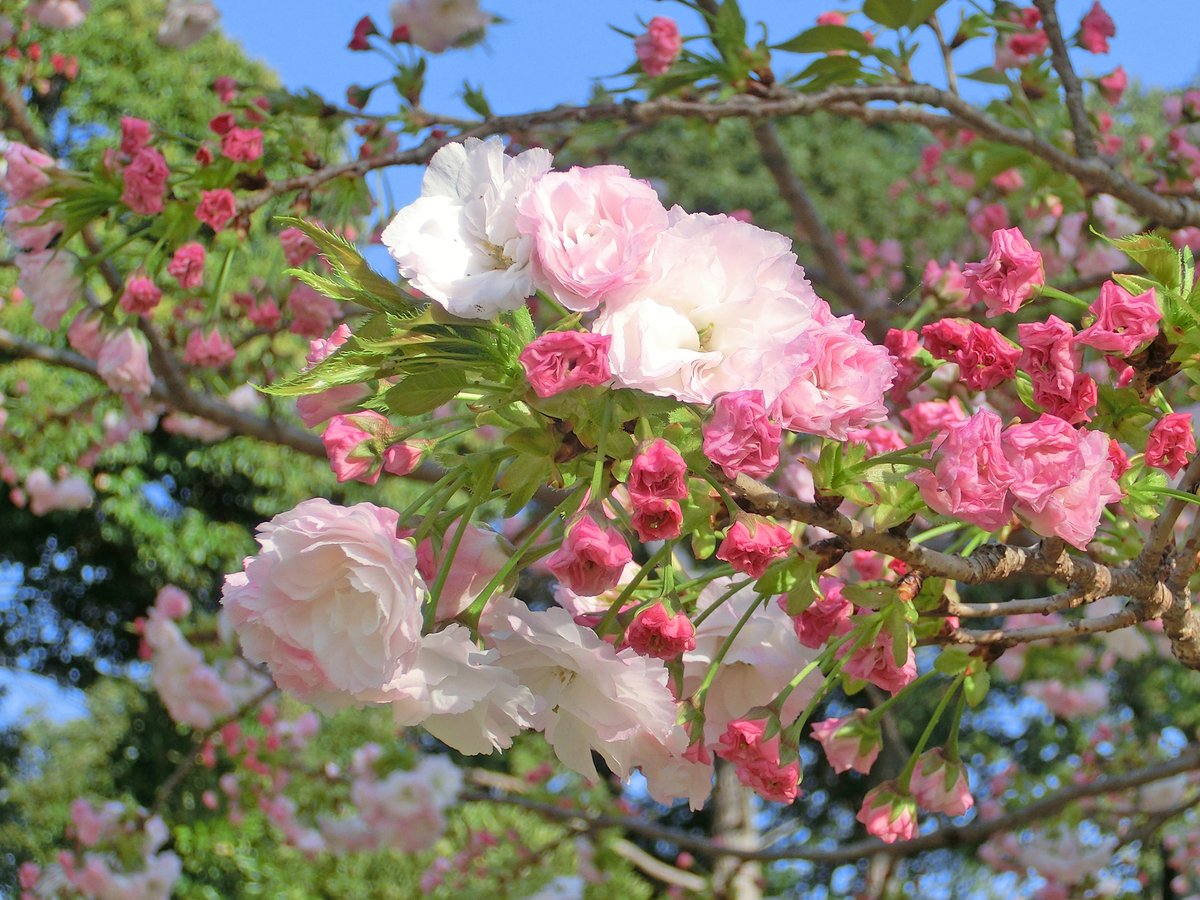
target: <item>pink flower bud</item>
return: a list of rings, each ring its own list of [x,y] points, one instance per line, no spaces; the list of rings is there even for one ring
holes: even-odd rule
[[[635,40],[635,51],[643,69],[647,74],[656,77],[665,74],[682,49],[683,42],[676,24],[671,18],[656,16],[650,22],[647,31]]]
[[[124,169],[124,184],[121,200],[132,211],[140,215],[155,215],[163,211],[163,196],[170,171],[164,158],[155,148],[143,147],[137,151],[129,165]]]
[[[1082,19],[1078,36],[1079,45],[1090,52],[1096,54],[1102,54],[1110,51],[1108,40],[1116,35],[1116,28],[1114,22],[1098,0],[1092,6]]]
[[[821,648],[832,636],[846,634],[851,629],[850,621],[853,611],[853,604],[842,596],[843,582],[838,579],[823,577],[820,581],[821,593],[807,609],[792,619],[796,635],[802,645],[814,649]],[[779,597],[779,605],[787,612],[786,597]]]
[[[137,152],[150,143],[152,135],[150,124],[145,120],[130,116],[124,116],[121,120],[121,138],[120,149],[122,154],[132,158]]]
[[[263,154],[263,132],[256,128],[245,129],[238,127],[232,127],[221,136],[221,152],[226,158],[236,162],[252,162],[259,159]]]
[[[828,761],[837,774],[853,769],[863,774],[869,773],[882,748],[882,736],[878,723],[868,723],[867,710],[858,709],[850,717],[832,718],[812,724],[812,736],[820,743]]]
[[[974,805],[965,769],[961,762],[951,763],[946,760],[941,749],[933,749],[923,754],[918,760],[910,780],[910,789],[918,805],[929,812],[957,816],[962,815]]]
[[[679,453],[671,444],[660,438],[643,447],[633,459],[626,487],[635,506],[646,499],[673,500],[686,499],[688,495],[687,476],[687,464]]]
[[[123,328],[107,337],[101,346],[97,359],[97,372],[110,388],[119,393],[143,397],[149,395],[155,379],[150,368],[147,343],[141,335],[128,328]]]
[[[1102,96],[1108,104],[1115,106],[1119,103],[1128,85],[1128,77],[1122,65],[1117,67],[1113,72],[1098,79],[1097,83]]]
[[[654,497],[646,497],[635,505],[631,518],[631,524],[639,539],[644,542],[656,540],[669,540],[680,536],[682,527],[683,515],[679,502],[674,500],[666,500]]]
[[[189,242],[178,248],[167,268],[167,272],[176,279],[182,289],[189,290],[199,287],[203,280],[204,266],[206,255],[204,248],[201,244],[194,242]]]
[[[1147,465],[1164,470],[1173,478],[1187,465],[1189,455],[1195,452],[1197,445],[1194,435],[1191,417],[1185,413],[1173,413],[1163,416],[1154,426],[1147,441],[1145,456]]]
[[[236,349],[215,327],[205,335],[198,328],[189,334],[185,347],[184,360],[187,364],[198,367],[220,369],[232,362],[236,356]]]
[[[144,275],[132,275],[127,280],[119,302],[122,308],[130,314],[143,315],[150,313],[159,303],[162,295],[161,291],[150,278]]]
[[[867,793],[856,819],[864,824],[869,833],[890,844],[900,840],[909,840],[917,834],[917,816],[915,803],[910,795],[900,794],[894,781],[888,781]]]
[[[963,383],[974,390],[981,391],[993,388],[1014,377],[1021,352],[995,330],[964,319],[942,319],[924,326],[921,333],[925,346],[934,357],[958,364]]]
[[[386,417],[372,411],[364,411],[352,414],[334,415],[321,437],[332,469],[338,481],[343,482],[354,480],[373,485],[377,482],[380,474],[380,456],[375,438],[381,427],[388,425]]]

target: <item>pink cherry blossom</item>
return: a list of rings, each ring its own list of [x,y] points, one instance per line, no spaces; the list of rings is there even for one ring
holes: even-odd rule
[[[910,790],[917,804],[928,812],[957,816],[965,814],[974,804],[965,768],[961,762],[952,763],[946,760],[940,748],[926,751],[919,759],[910,779]]]
[[[1013,499],[1009,489],[1017,475],[1003,454],[1000,437],[1001,423],[999,416],[984,408],[963,422],[948,424],[944,433],[936,439],[932,449],[936,462],[932,472],[921,468],[911,478],[918,486],[925,501],[935,512],[960,518],[990,531],[998,529],[1010,521]]]
[[[82,286],[75,270],[75,259],[64,251],[44,250],[30,253],[18,253],[15,260],[18,271],[17,285],[33,305],[33,317],[43,327],[52,331],[57,329],[64,315],[82,297]]]
[[[337,302],[321,294],[306,284],[297,283],[289,292],[286,302],[287,307],[292,316],[291,331],[302,336],[313,338],[326,334],[342,311]]]
[[[991,237],[991,249],[984,261],[965,265],[962,270],[971,302],[983,301],[987,308],[987,316],[992,317],[1008,312],[1014,312],[1024,303],[1033,297],[1045,282],[1042,255],[1035,250],[1017,227],[995,230]]]
[[[1135,296],[1114,282],[1106,281],[1101,287],[1098,297],[1088,309],[1096,317],[1092,324],[1077,334],[1074,339],[1076,343],[1124,356],[1130,356],[1143,344],[1155,338],[1158,333],[1158,324],[1162,317],[1154,288]]]
[[[539,397],[546,398],[576,387],[602,385],[611,379],[607,355],[611,342],[610,337],[574,331],[547,332],[536,338],[520,352],[519,359],[530,384]]]
[[[1036,422],[1009,427],[1002,435],[1004,453],[1015,474],[1010,490],[1016,499],[1015,510],[1026,519],[1033,530],[1042,535],[1056,535],[1083,550],[1094,536],[1106,504],[1119,500],[1122,494],[1112,474],[1113,469],[1109,454],[1110,439],[1103,432],[1078,430],[1053,415],[1042,415]]]
[[[716,558],[729,563],[737,570],[756,578],[762,575],[772,562],[786,557],[794,545],[793,536],[787,528],[761,516],[741,514],[727,532],[716,552]]]
[[[317,255],[319,251],[316,245],[309,236],[299,229],[294,227],[290,227],[279,233],[279,240],[282,247],[287,264],[292,267],[299,267],[304,265],[307,260]]]
[[[726,477],[734,478],[740,473],[757,478],[768,478],[778,466],[783,427],[770,419],[761,390],[748,390],[721,394],[713,402],[713,416],[703,427],[703,452],[708,459],[720,466]]]
[[[163,212],[163,195],[170,172],[164,157],[156,150],[150,147],[140,148],[124,171],[124,185],[121,200],[132,211],[140,215],[153,215]]]
[[[150,368],[148,346],[145,340],[140,334],[129,328],[123,328],[106,337],[97,356],[97,372],[109,387],[116,392],[141,397],[148,396],[154,384],[154,376]]]
[[[812,736],[820,743],[828,761],[835,772],[840,773],[852,770],[865,774],[869,773],[882,748],[882,737],[879,725],[868,721],[867,710],[858,709],[850,717],[832,718],[812,724]]]
[[[682,49],[683,42],[677,24],[669,17],[657,16],[651,19],[646,32],[636,38],[635,49],[638,59],[644,71],[650,76],[660,76],[665,74]]]
[[[688,618],[681,613],[670,614],[662,602],[658,602],[640,612],[625,630],[625,643],[639,654],[668,660],[696,648],[695,630]]]
[[[683,522],[683,514],[680,502],[673,500],[666,500],[654,497],[648,497],[636,504],[631,516],[631,524],[640,541],[647,542],[657,540],[669,540],[680,536]]]
[[[196,218],[216,231],[221,231],[236,214],[236,199],[229,189],[220,189],[202,192],[202,200],[195,210]]]
[[[256,128],[245,129],[238,127],[232,127],[221,136],[221,149],[222,155],[231,160],[239,162],[251,162],[260,158],[263,153],[263,132]]]
[[[443,621],[452,619],[468,608],[483,589],[511,558],[512,545],[501,535],[489,528],[470,523],[464,530],[456,552],[451,558],[448,572],[437,601],[437,618]],[[431,538],[426,538],[417,547],[418,570],[428,585],[434,585],[444,560],[444,552],[461,524],[456,518],[447,526],[445,534],[437,546]]]
[[[191,332],[186,340],[184,359],[189,365],[218,369],[226,366],[236,358],[236,351],[231,342],[215,327],[205,333],[198,329]]]
[[[645,281],[649,276],[644,266],[660,232],[668,226],[668,215],[653,188],[645,181],[634,179],[622,166],[601,165],[548,173],[536,180],[517,202],[517,228],[532,240],[535,281],[568,309],[583,312],[594,310],[612,294]]]
[[[1015,377],[1020,351],[995,330],[965,319],[942,319],[922,327],[921,337],[932,356],[958,364],[961,378],[968,387],[978,391],[989,390]]]
[[[1116,28],[1114,22],[1098,0],[1096,1],[1082,19],[1078,36],[1079,45],[1093,54],[1102,54],[1110,51],[1108,40],[1116,35]]]
[[[592,596],[600,594],[616,585],[626,564],[632,560],[632,554],[624,538],[616,531],[600,527],[590,515],[582,515],[568,528],[561,547],[546,559],[546,567],[568,588],[578,594]]]
[[[55,168],[55,161],[44,153],[15,141],[10,143],[4,153],[6,168],[0,180],[0,190],[14,201],[21,202],[28,201],[40,190],[50,184],[51,179],[48,170]]]
[[[689,493],[687,481],[687,464],[677,450],[665,440],[659,438],[642,447],[634,457],[626,483],[626,487],[635,506],[646,499],[675,500],[686,499]]]
[[[134,157],[141,148],[148,146],[152,138],[151,124],[145,120],[130,116],[123,116],[120,123],[121,133],[120,151],[125,156]]]
[[[204,247],[196,242],[189,242],[179,247],[176,251],[167,267],[168,274],[175,278],[183,290],[189,290],[199,287],[203,280],[206,253]]]
[[[1186,413],[1172,413],[1163,416],[1153,427],[1147,441],[1145,456],[1147,465],[1164,470],[1172,477],[1178,474],[1187,464],[1189,456],[1196,451],[1196,443],[1191,416]]]
[[[964,421],[969,417],[960,400],[955,396],[946,401],[928,401],[917,403],[901,411],[900,415],[908,425],[911,432],[913,443],[920,443],[943,432],[950,424]]]
[[[1123,67],[1119,65],[1114,71],[1097,79],[1097,84],[1102,96],[1109,105],[1114,106],[1118,105],[1128,85],[1128,76]]]
[[[883,397],[895,380],[897,373],[887,350],[874,344],[862,335],[863,323],[849,315],[811,328],[796,338],[789,350],[795,366],[795,375],[779,396],[773,409],[782,426],[788,430],[844,440],[849,429],[864,427],[884,420],[888,416]]]
[[[858,821],[864,824],[868,833],[889,844],[914,838],[917,832],[917,819],[915,803],[911,797],[898,791],[895,782],[888,781],[868,792],[856,817]]]
[[[266,663],[279,687],[325,711],[362,702],[388,702],[391,682],[416,661],[420,646],[423,604],[428,590],[418,572],[413,544],[396,538],[398,513],[366,502],[345,508],[316,497],[258,527],[259,554],[246,560],[243,572],[227,575],[221,602],[240,639],[243,651],[250,661]]]
[[[494,20],[492,14],[479,9],[478,0],[394,0],[389,13],[397,32],[402,30],[406,40],[433,53],[441,53],[469,35],[481,31]]]
[[[380,429],[387,426],[387,419],[379,413],[368,411],[333,416],[321,437],[332,469],[339,483],[354,480],[369,484],[376,484],[381,472],[378,446],[375,438]]]
[[[126,281],[119,303],[123,309],[130,314],[145,315],[153,311],[160,301],[162,293],[153,280],[144,275],[131,275]]]
[[[891,632],[884,627],[878,633],[873,643],[855,647],[845,643],[836,651],[839,657],[850,655],[842,671],[849,677],[868,682],[895,695],[916,678],[916,662],[912,647],[908,646],[907,657],[902,665],[896,664]]]
[[[1072,326],[1052,314],[1045,323],[1022,323],[1018,325],[1018,338],[1022,348],[1019,367],[1030,375],[1033,385],[1033,400],[1047,411],[1073,424],[1089,420],[1088,410],[1096,404],[1097,393],[1094,381],[1080,370],[1080,355],[1074,344],[1074,330]]]
[[[820,593],[810,606],[793,619],[796,635],[803,646],[815,649],[823,647],[833,636],[846,634],[851,628],[850,620],[853,612],[853,604],[842,596],[843,581],[823,576],[820,580]],[[786,597],[780,597],[779,603],[786,611]]]

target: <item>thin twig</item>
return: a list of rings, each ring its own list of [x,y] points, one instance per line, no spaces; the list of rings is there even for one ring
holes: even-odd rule
[[[1097,154],[1095,133],[1086,109],[1081,83],[1073,68],[1057,15],[1056,0],[1034,0],[1034,4],[1041,14],[1043,28],[1049,41],[1052,63],[1063,86],[1065,101],[1071,122],[1077,156],[1082,159],[1094,158]]]

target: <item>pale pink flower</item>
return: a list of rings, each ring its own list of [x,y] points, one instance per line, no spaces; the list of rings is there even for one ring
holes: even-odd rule
[[[1015,474],[1010,490],[1016,498],[1015,511],[1024,517],[1035,532],[1046,536],[1057,535],[1079,549],[1084,549],[1094,536],[1106,504],[1119,500],[1122,494],[1114,478],[1109,453],[1110,438],[1102,432],[1077,430],[1063,420],[1051,415],[1042,415],[1034,423],[1011,426],[1002,435],[1004,453]]]
[[[917,817],[915,804],[911,796],[900,793],[894,781],[888,781],[867,793],[856,819],[864,824],[868,833],[889,844],[915,837],[917,830]]]
[[[294,227],[290,227],[280,232],[278,237],[284,253],[287,264],[292,267],[299,267],[304,265],[307,260],[317,255],[319,251],[316,245],[309,236],[299,229]]]
[[[936,459],[934,471],[921,469],[912,474],[912,481],[917,484],[926,503],[936,512],[970,522],[992,532],[1010,522],[1013,499],[1009,489],[1016,475],[1003,453],[1000,440],[1001,422],[999,416],[984,408],[965,421],[948,424],[944,433],[935,441],[931,452]]]
[[[433,155],[423,179],[421,197],[400,211],[382,232],[382,240],[398,266],[400,275],[418,290],[456,316],[490,319],[501,311],[518,309],[535,291],[532,262],[533,239],[518,229],[517,200],[551,167],[552,157],[546,149],[530,149],[514,157],[507,156],[499,139],[483,141],[471,137],[463,143],[450,143]]]
[[[44,27],[56,29],[73,29],[82,24],[90,7],[88,0],[35,0],[26,10],[27,15]]]
[[[635,41],[635,52],[644,71],[650,76],[660,76],[665,74],[682,49],[683,41],[676,23],[668,17],[657,16],[651,19],[646,32],[638,36]]]
[[[726,477],[735,478],[740,472],[755,478],[768,478],[778,466],[783,427],[770,419],[761,390],[723,392],[713,400],[713,416],[702,428],[704,456],[720,466]]]
[[[618,384],[655,394],[707,405],[721,392],[760,389],[769,405],[790,380],[798,362],[790,357],[792,341],[815,323],[830,321],[829,307],[814,294],[784,237],[722,215],[686,214],[676,208],[670,212],[671,225],[660,236],[649,263],[650,280],[607,300],[592,330],[612,337],[609,364]]]
[[[527,379],[539,397],[546,398],[580,386],[599,386],[611,380],[607,356],[612,338],[576,331],[546,332],[534,339],[519,353],[519,361],[525,371]]]
[[[910,790],[917,804],[928,812],[957,816],[965,814],[974,804],[965,768],[961,762],[952,763],[946,760],[941,749],[934,749],[926,752],[919,758],[910,780]]]
[[[235,709],[235,700],[214,669],[206,664],[200,651],[190,644],[163,610],[151,609],[144,631],[144,639],[151,652],[151,681],[172,720],[199,729],[210,728],[217,719],[230,715]]]
[[[968,294],[967,284],[956,261],[950,261],[944,268],[935,260],[930,259],[927,263],[922,275],[922,286],[925,292],[953,306],[962,305]]]
[[[20,249],[34,252],[46,250],[63,229],[63,223],[52,218],[38,223],[43,216],[53,205],[47,200],[36,204],[29,203],[10,205],[4,214],[3,224],[5,233],[13,245]]]
[[[93,360],[97,358],[105,336],[102,330],[103,320],[100,314],[86,308],[77,313],[67,331],[68,342],[72,348],[81,355]]]
[[[1017,227],[993,231],[991,238],[991,250],[983,262],[966,264],[962,269],[971,302],[983,301],[987,308],[987,316],[992,317],[1008,312],[1014,312],[1024,303],[1034,296],[1045,282],[1042,255],[1035,250]]]
[[[529,688],[519,684],[513,672],[498,664],[501,655],[495,650],[480,650],[466,627],[452,623],[442,631],[423,637],[415,665],[393,682],[394,699],[391,706],[396,724],[403,726],[420,725],[433,736],[465,755],[485,754],[512,746],[512,738],[523,729],[534,726],[537,704]]]
[[[184,49],[196,43],[214,29],[221,15],[211,0],[168,0],[157,34],[157,41],[160,45],[180,49]]]
[[[539,705],[537,722],[563,764],[593,781],[598,779],[591,752],[598,752],[620,778],[626,778],[639,763],[639,739],[651,738],[654,743],[667,744],[677,732],[677,704],[668,686],[668,673],[662,661],[641,656],[630,649],[616,650],[590,630],[577,625],[565,610],[553,608],[542,611],[530,610],[522,601],[501,597],[490,602],[481,622],[487,644],[499,651],[501,665],[515,673],[520,682],[531,690]]]
[[[149,396],[154,383],[154,376],[150,367],[148,346],[144,337],[130,328],[123,328],[106,337],[97,356],[97,372],[109,387],[116,392],[141,397]]]
[[[869,722],[867,710],[859,709],[848,717],[828,719],[812,724],[812,735],[820,744],[831,767],[838,773],[854,770],[864,774],[869,773],[882,748],[882,735],[878,722]]]
[[[1146,465],[1164,470],[1173,478],[1187,465],[1189,455],[1195,452],[1197,447],[1191,417],[1186,413],[1174,413],[1163,416],[1153,427],[1147,441],[1145,455]]]
[[[331,388],[320,392],[299,397],[296,403],[297,412],[305,427],[313,428],[337,414],[355,409],[371,392],[365,384],[356,383]],[[341,322],[328,338],[316,338],[310,341],[310,350],[306,358],[306,370],[323,361],[350,338],[352,333],[348,325]]]
[[[236,351],[232,344],[215,326],[205,334],[198,329],[191,332],[186,342],[184,357],[185,362],[193,366],[218,369],[226,366],[236,358]]]
[[[3,176],[0,180],[0,190],[13,201],[22,202],[32,199],[37,192],[49,185],[51,180],[47,170],[55,168],[55,161],[44,153],[15,141],[10,143],[4,153],[6,166]]]
[[[356,702],[389,702],[391,682],[415,662],[420,648],[423,606],[428,590],[417,570],[416,552],[411,543],[396,538],[398,513],[367,503],[342,508],[320,498],[305,501],[258,528],[259,554],[246,560],[243,572],[226,576],[222,604],[249,660],[266,663],[279,687],[327,711]]]
[[[1110,707],[1110,697],[1107,685],[1102,681],[1090,679],[1078,685],[1066,685],[1059,681],[1039,680],[1025,682],[1021,687],[1027,695],[1039,700],[1048,708],[1051,713],[1065,720],[1073,720],[1083,716],[1095,716],[1105,712]]]
[[[1019,367],[1030,375],[1033,386],[1033,398],[1044,410],[1073,424],[1090,419],[1087,411],[1096,403],[1096,388],[1093,380],[1081,371],[1080,353],[1074,345],[1074,327],[1052,314],[1045,323],[1022,323],[1018,325],[1018,340],[1022,347]]]
[[[33,317],[41,326],[51,331],[56,330],[67,311],[82,296],[82,286],[75,271],[74,258],[65,252],[50,250],[16,254],[16,264],[18,271],[17,285],[33,306]]]
[[[886,349],[874,344],[862,335],[863,323],[848,315],[811,328],[797,338],[790,349],[796,369],[794,377],[778,397],[773,410],[785,429],[844,441],[850,429],[861,428],[884,420],[888,416],[883,397],[896,379],[897,372]]]
[[[396,30],[401,31],[414,44],[433,53],[443,52],[469,36],[481,31],[492,22],[494,17],[490,13],[480,10],[478,0],[397,0],[391,5],[390,14]]]
[[[191,609],[191,602],[188,594],[181,589],[173,585],[165,585],[156,595],[154,606],[162,615],[170,619],[180,619],[186,617]]]
[[[1135,296],[1114,282],[1106,281],[1089,310],[1095,317],[1094,322],[1075,336],[1075,342],[1108,352],[1129,356],[1143,344],[1155,338],[1158,333],[1158,324],[1162,317],[1154,288]]]
[[[945,430],[950,424],[965,421],[968,417],[960,400],[956,397],[952,397],[947,401],[928,401],[917,403],[901,411],[900,415],[908,425],[911,432],[913,443],[920,443]]]
[[[78,476],[69,476],[59,481],[54,481],[42,468],[35,468],[28,473],[23,485],[28,498],[30,512],[37,517],[58,510],[77,510],[89,507],[94,499],[94,493],[88,482]]]
[[[517,228],[532,240],[535,283],[553,295],[566,308],[582,312],[594,310],[611,295],[647,280],[646,263],[659,233],[668,226],[668,214],[650,184],[631,177],[623,166],[602,165],[589,167],[574,167],[565,173],[550,172],[537,179],[517,202]]]
[[[632,554],[624,538],[614,530],[600,527],[590,515],[582,515],[568,528],[560,548],[547,558],[545,567],[572,591],[580,595],[591,596],[603,593],[616,585],[626,564],[632,560]]]

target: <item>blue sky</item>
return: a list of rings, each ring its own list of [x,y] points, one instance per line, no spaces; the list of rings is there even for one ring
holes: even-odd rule
[[[631,43],[608,26],[639,32],[639,22],[660,14],[676,18],[685,34],[699,34],[702,26],[696,14],[678,4],[651,0],[607,0],[603,4],[576,0],[483,0],[482,7],[508,20],[492,29],[484,45],[431,58],[425,104],[430,109],[461,111],[454,96],[465,80],[484,85],[494,111],[511,114],[560,103],[585,103],[595,78],[625,70],[634,59]],[[353,0],[332,4],[325,0],[217,0],[226,33],[277,71],[289,88],[311,87],[327,97],[341,99],[348,83],[370,83],[388,75],[388,66],[377,55],[348,52],[346,45],[356,20],[368,13],[384,28],[390,4],[379,0]],[[1107,0],[1105,5],[1118,24],[1110,55],[1097,57],[1079,51],[1076,64],[1084,74],[1105,74],[1120,63],[1132,78],[1156,86],[1179,87],[1196,77],[1200,58],[1194,49],[1194,23],[1185,23],[1181,9],[1190,5],[1179,0]],[[839,0],[741,0],[748,21],[765,23],[772,44],[787,39],[810,25],[823,10],[851,8]],[[399,173],[391,182],[401,205],[419,192],[419,171]],[[1060,0],[1060,18],[1072,32],[1093,0]],[[962,57],[960,72],[990,64],[990,51],[982,45],[975,54]],[[951,0],[940,14],[946,31],[953,31],[963,2]],[[941,63],[930,60],[916,69],[918,78],[937,80]],[[777,64],[781,72],[807,64],[796,55],[780,55]]]

